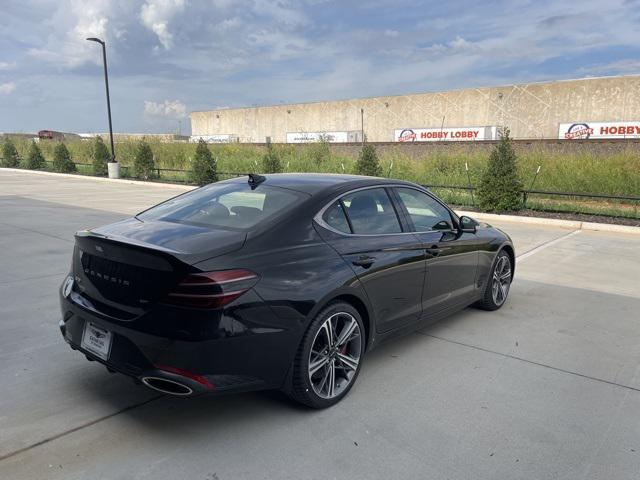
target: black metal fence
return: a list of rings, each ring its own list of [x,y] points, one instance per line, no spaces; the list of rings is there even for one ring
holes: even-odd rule
[[[589,199],[622,203],[626,204],[625,214],[611,209],[605,214],[615,216],[628,217],[638,219],[640,211],[640,196],[598,194],[594,193],[574,192],[561,192],[529,189],[521,191],[522,195],[522,204],[525,209],[531,197],[550,199],[559,197],[573,202]],[[426,188],[437,191],[457,191],[469,193],[469,199],[454,196],[445,200],[451,201],[462,200],[463,205],[476,206],[475,195],[477,187],[469,185],[422,184]],[[179,169],[154,168],[155,176],[154,180],[168,181],[172,183],[189,184],[189,170]],[[79,173],[88,175],[92,174],[92,165],[85,163],[75,163],[79,169]],[[134,178],[132,166],[120,165],[121,173],[123,178]],[[218,178],[223,179],[247,175],[241,172],[218,172]],[[575,213],[592,213],[599,214],[596,212],[584,212],[579,207],[568,211]],[[542,210],[553,211],[567,211],[566,207],[562,210],[549,207]],[[52,162],[46,161],[49,166]]]

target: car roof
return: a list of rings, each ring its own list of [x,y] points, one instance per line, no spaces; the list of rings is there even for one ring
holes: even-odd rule
[[[314,173],[284,173],[280,174],[264,174],[265,180],[263,185],[268,185],[295,190],[312,195],[341,191],[346,191],[352,189],[366,186],[385,185],[391,184],[414,185],[413,183],[401,180],[391,179],[376,177],[342,174]],[[244,176],[225,181],[227,182],[247,182],[247,177]]]

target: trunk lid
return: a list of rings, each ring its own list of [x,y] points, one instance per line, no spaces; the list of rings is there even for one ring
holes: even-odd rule
[[[164,252],[187,264],[192,265],[210,258],[232,252],[242,247],[247,233],[238,231],[190,225],[181,223],[161,221],[143,221],[133,217],[119,222],[94,229],[89,232],[94,236],[98,236],[113,241]]]
[[[242,247],[246,236],[244,232],[207,228],[162,221],[146,222],[132,218],[106,226],[76,233],[73,266],[74,275],[78,289],[87,302],[84,306],[115,318],[131,319],[141,314],[167,295],[171,288],[187,274],[195,263],[234,251]]]

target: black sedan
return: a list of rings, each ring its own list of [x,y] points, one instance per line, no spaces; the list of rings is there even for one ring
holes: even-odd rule
[[[153,389],[178,396],[280,388],[301,403],[317,408],[328,407],[343,398],[354,384],[367,351],[389,339],[414,330],[474,303],[487,310],[499,309],[507,298],[515,267],[514,249],[510,238],[500,230],[456,214],[425,188],[403,181],[345,175],[283,174],[262,176],[253,175],[220,182],[185,193],[120,222],[76,233],[71,272],[60,288],[62,316],[60,327],[65,340],[89,359],[103,363],[109,371],[123,373]]]

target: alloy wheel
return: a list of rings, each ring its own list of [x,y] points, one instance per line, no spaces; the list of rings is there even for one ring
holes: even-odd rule
[[[308,361],[308,376],[314,392],[319,396],[326,399],[330,399],[340,395],[349,385],[353,379],[358,369],[362,348],[362,335],[358,321],[350,313],[340,312],[332,315],[325,320],[315,335]]]
[[[492,286],[492,298],[495,304],[498,306],[502,305],[506,299],[508,294],[511,282],[511,263],[509,257],[505,255],[499,257],[497,262],[493,271]]]

